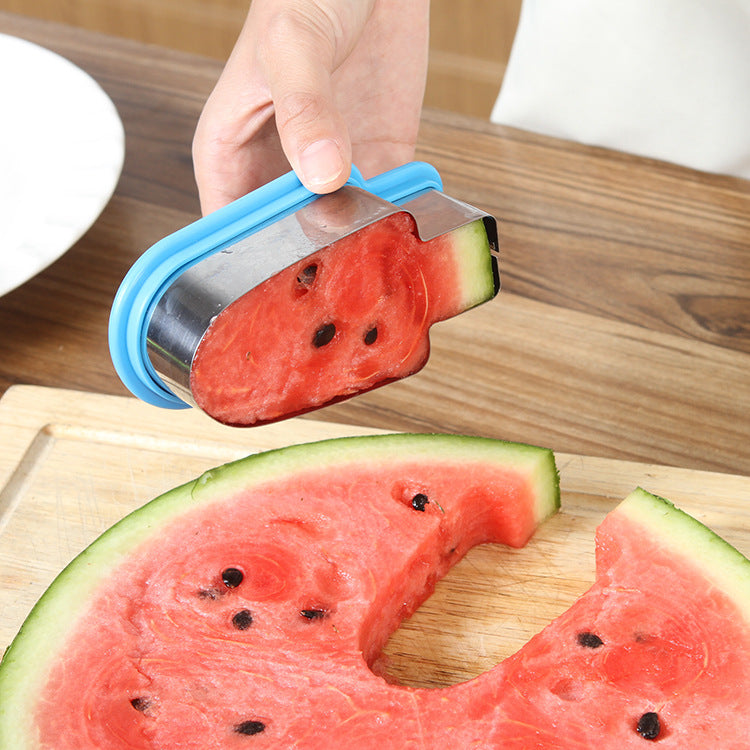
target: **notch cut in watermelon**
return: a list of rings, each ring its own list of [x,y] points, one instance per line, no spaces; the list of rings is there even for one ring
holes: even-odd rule
[[[423,367],[429,356],[428,328],[435,323],[458,314],[494,297],[500,287],[495,264],[483,220],[479,219],[426,242],[420,241],[412,215],[402,212],[388,216],[341,239],[281,271],[237,299],[218,314],[199,343],[191,365],[190,390],[195,403],[215,420],[232,425],[248,426],[270,422],[319,408],[415,373]]]
[[[154,500],[110,529],[66,568],[33,610],[0,666],[0,748],[183,748],[245,747],[249,739],[262,746],[285,747],[284,732],[308,732],[310,722],[290,707],[297,701],[312,711],[329,663],[340,665],[349,676],[324,689],[334,713],[346,710],[348,677],[392,689],[369,669],[392,631],[431,591],[436,580],[473,545],[488,540],[522,546],[542,520],[558,509],[559,491],[554,458],[549,450],[486,439],[440,435],[392,435],[327,441],[260,454],[213,471]],[[239,735],[234,728],[257,720],[267,728],[256,736]],[[260,708],[254,690],[266,691],[270,702]]]
[[[750,725],[746,709],[750,686],[750,562],[709,530],[661,498],[638,489],[609,514],[597,531],[597,581],[575,604],[516,653],[477,678],[443,689],[421,689],[388,684],[369,668],[391,630],[422,600],[437,578],[473,544],[486,539],[521,545],[539,522],[558,508],[557,474],[550,451],[456,436],[388,436],[330,441],[263,454],[217,470],[146,505],[107,532],[64,571],[35,608],[0,666],[0,743],[15,750],[114,748],[209,750],[216,748],[506,748],[540,750],[659,748],[663,749],[746,748]]]

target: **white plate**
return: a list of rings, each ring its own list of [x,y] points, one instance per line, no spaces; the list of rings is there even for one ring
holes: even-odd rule
[[[115,106],[98,84],[86,73],[66,59],[40,46],[15,37],[0,34],[0,295],[7,293],[35,275],[62,255],[90,228],[110,199],[121,173],[124,156],[124,130]]]

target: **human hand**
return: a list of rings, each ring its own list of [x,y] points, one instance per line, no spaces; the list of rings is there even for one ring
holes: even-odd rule
[[[366,178],[413,159],[427,70],[429,0],[253,0],[244,26],[233,51],[201,115],[193,141],[194,168],[203,214],[217,209],[292,168],[307,188],[318,193],[331,192],[347,182],[353,159]]]

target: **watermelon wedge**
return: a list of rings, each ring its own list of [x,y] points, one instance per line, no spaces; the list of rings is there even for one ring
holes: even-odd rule
[[[215,470],[152,501],[108,530],[62,572],[33,610],[0,664],[0,748],[72,750],[115,748],[224,748],[309,746],[310,716],[325,705],[326,718],[318,725],[319,740],[331,732],[363,732],[385,712],[397,711],[399,726],[411,727],[409,694],[389,686],[368,668],[400,621],[419,606],[441,575],[473,545],[489,540],[522,546],[542,520],[556,511],[560,499],[554,457],[549,450],[485,439],[442,435],[389,435],[324,441],[260,454]],[[362,725],[356,718],[363,699]]]
[[[428,328],[435,323],[451,317],[494,297],[500,287],[483,220],[477,220],[425,242],[420,241],[413,216],[402,211],[369,225],[308,256],[245,293],[216,316],[198,345],[190,369],[190,389],[194,402],[215,420],[242,427],[270,422],[319,408],[415,373],[423,367],[429,356]]]
[[[553,454],[543,449],[477,438],[401,435],[329,441],[265,453],[220,468],[149,503],[117,524],[72,562],[37,604],[0,664],[0,747],[16,750],[139,748],[508,748],[546,750],[643,748],[656,741],[662,748],[746,748],[750,729],[746,706],[750,688],[750,562],[705,527],[664,500],[638,489],[605,518],[597,533],[597,579],[590,590],[517,653],[479,677],[447,688],[423,689],[389,684],[370,669],[392,630],[428,595],[437,579],[473,545],[486,540],[522,546],[540,522],[558,509],[559,492]]]

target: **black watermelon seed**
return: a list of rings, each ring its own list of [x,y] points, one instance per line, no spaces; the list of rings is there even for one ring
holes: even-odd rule
[[[313,339],[313,345],[317,348],[324,346],[331,342],[335,335],[336,331],[335,325],[332,323],[326,323],[319,328],[315,333]]]
[[[367,346],[374,344],[378,336],[378,332],[377,327],[373,327],[367,331],[364,337],[364,342]]]
[[[312,620],[321,619],[325,617],[327,613],[326,609],[315,608],[311,609],[304,609],[300,610],[300,615],[308,620]]]
[[[316,264],[310,264],[303,269],[297,277],[297,282],[301,285],[307,287],[311,286],[316,276],[318,268]]]
[[[429,499],[425,494],[421,493],[417,493],[411,500],[411,504],[414,509],[418,511],[424,512],[427,504],[429,503]]]
[[[597,635],[588,631],[584,631],[577,634],[577,642],[582,646],[586,648],[590,648],[594,649],[603,646],[603,640]]]
[[[232,617],[232,623],[235,628],[239,630],[245,630],[249,628],[253,622],[252,613],[248,610],[240,610]]]
[[[240,585],[244,577],[243,573],[239,569],[230,567],[222,571],[222,581],[227,588],[235,588]]]
[[[661,729],[659,717],[656,712],[645,712],[640,718],[637,724],[636,730],[644,739],[651,740],[657,739],[660,733]]]
[[[246,720],[234,726],[234,731],[239,734],[246,735],[253,735],[261,733],[265,730],[265,725],[262,721],[254,720]]]
[[[138,697],[131,699],[130,703],[134,709],[140,712],[144,712],[149,708],[150,702],[147,698],[143,697]]]

